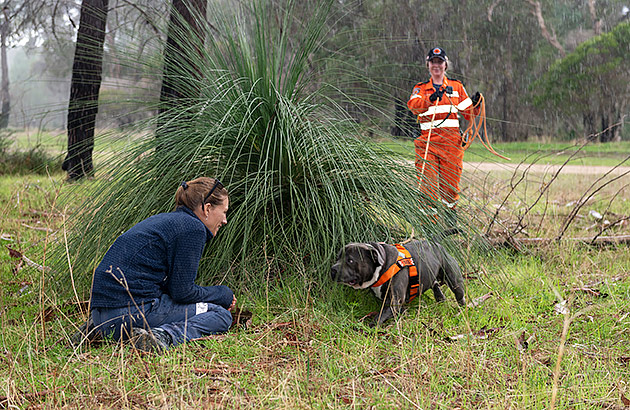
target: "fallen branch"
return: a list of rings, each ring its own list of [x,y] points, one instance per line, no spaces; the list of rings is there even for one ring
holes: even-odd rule
[[[61,218],[66,216],[65,214],[42,211],[31,209],[28,213],[23,214],[26,215],[30,215],[29,214],[40,216],[56,218]]]
[[[22,223],[22,227],[23,226],[30,229],[41,231],[50,232],[54,232],[54,230],[46,227],[37,227],[29,225],[25,223]]]
[[[22,259],[28,266],[32,267],[41,271],[48,271],[51,269],[48,267],[46,267],[39,264],[33,261],[24,255],[20,252],[13,249],[7,246],[6,247],[9,251],[10,257],[17,259]]]

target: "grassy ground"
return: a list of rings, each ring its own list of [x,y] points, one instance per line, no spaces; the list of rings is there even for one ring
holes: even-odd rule
[[[581,147],[582,143],[566,142],[524,142],[504,143],[496,142],[491,145],[499,153],[510,158],[507,163],[517,164],[521,162],[558,165],[564,163],[571,155],[575,154],[568,164],[577,165],[603,165],[612,166],[627,158],[630,152],[630,141],[603,144],[593,143]],[[65,131],[61,130],[42,131],[34,130],[13,130],[9,138],[12,142],[12,147],[25,150],[37,146],[41,147],[50,153],[60,155],[65,152],[67,141]],[[94,151],[98,155],[120,152],[133,141],[133,134],[126,132],[113,131],[98,131]],[[395,152],[400,153],[401,157],[411,160],[415,158],[413,139],[386,139],[378,142]],[[491,154],[479,141],[475,141],[466,152],[466,161],[475,162],[506,162]],[[630,161],[624,165],[630,167]]]
[[[358,319],[379,307],[369,292],[354,291],[331,283],[314,283],[305,291],[302,283],[270,283],[264,296],[239,292],[239,306],[254,313],[250,327],[172,349],[162,356],[140,353],[127,346],[112,345],[69,347],[68,338],[82,318],[80,300],[59,300],[52,291],[52,273],[29,265],[24,257],[44,266],[51,246],[64,246],[63,220],[73,209],[60,207],[58,199],[67,189],[61,174],[46,176],[0,177],[0,301],[0,339],[3,351],[0,360],[0,408],[234,408],[513,409],[622,409],[630,393],[630,254],[626,244],[596,247],[570,241],[527,247],[518,252],[502,247],[464,270],[469,300],[487,296],[487,300],[474,307],[459,308],[448,290],[446,303],[436,304],[428,292],[406,314],[383,329],[365,327]],[[508,173],[496,172],[489,176],[466,175],[464,207],[481,206],[486,212],[477,214],[478,223],[486,225],[500,207],[493,233],[518,230],[520,237],[553,237],[578,206],[565,237],[592,236],[604,229],[606,235],[628,234],[628,179],[597,182],[597,177],[564,175],[553,181],[537,175],[526,175],[523,182]],[[308,272],[295,272],[296,282],[308,280]],[[588,216],[591,209],[603,214],[602,220]],[[579,206],[582,193],[596,191]]]
[[[8,134],[6,138],[11,141],[11,149],[27,150],[36,147],[40,147],[50,154],[60,156],[65,155],[67,144],[67,135],[65,130],[51,130],[45,131],[33,129],[34,130],[9,130]],[[132,142],[133,136],[130,132],[119,131],[115,129],[109,130],[97,130],[94,150],[96,157],[108,154],[124,151],[128,145]]]
[[[575,165],[601,165],[612,166],[627,158],[630,152],[630,141],[606,144],[592,143],[581,148],[581,143],[561,142],[549,143],[527,142],[505,143],[492,143],[493,148],[502,155],[508,157],[511,161],[505,161],[494,156],[478,141],[475,141],[465,153],[465,160],[471,162],[493,162],[517,164],[523,162],[556,165],[563,164],[573,154],[569,164]],[[415,158],[413,140],[409,139],[382,140],[381,143],[410,160]],[[625,165],[630,167],[630,160]]]

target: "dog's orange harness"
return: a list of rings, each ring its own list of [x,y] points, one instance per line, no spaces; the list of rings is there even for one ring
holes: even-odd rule
[[[379,277],[378,281],[371,286],[373,287],[377,287],[381,286],[393,277],[402,269],[409,266],[409,295],[410,293],[409,301],[411,301],[418,296],[419,284],[419,280],[416,266],[408,250],[399,244],[395,244],[399,254],[395,263]]]

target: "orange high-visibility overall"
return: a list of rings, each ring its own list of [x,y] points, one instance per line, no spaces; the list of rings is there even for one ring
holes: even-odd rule
[[[474,107],[462,83],[445,77],[441,90],[452,87],[452,93],[444,93],[441,99],[431,103],[429,97],[436,91],[431,81],[419,83],[414,87],[413,92],[407,104],[409,109],[417,116],[421,131],[420,135],[414,142],[416,154],[416,168],[421,185],[420,191],[436,202],[441,199],[442,203],[451,209],[456,206],[459,196],[459,185],[462,171],[464,150],[462,146],[462,135],[460,131],[459,116],[463,116],[466,120],[471,121],[473,117],[479,114],[479,106]],[[438,214],[434,204],[423,204],[425,213]]]

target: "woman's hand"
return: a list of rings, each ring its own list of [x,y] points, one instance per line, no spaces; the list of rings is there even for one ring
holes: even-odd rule
[[[236,304],[237,300],[235,296],[233,296],[233,300],[229,308],[228,307],[228,311],[232,312],[231,311],[236,307]]]

